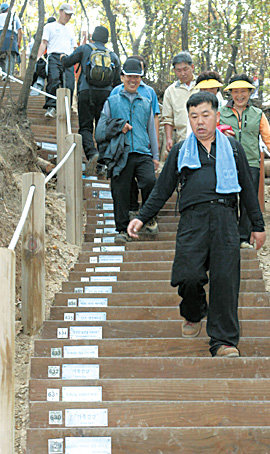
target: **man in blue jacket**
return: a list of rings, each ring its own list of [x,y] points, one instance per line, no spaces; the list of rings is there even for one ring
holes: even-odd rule
[[[104,135],[104,129],[108,126],[110,119],[123,119],[125,122],[121,132],[126,135],[129,146],[129,150],[126,164],[119,176],[111,178],[111,186],[114,205],[114,210],[116,229],[119,233],[116,237],[116,242],[124,243],[131,240],[127,233],[127,228],[129,221],[130,194],[133,177],[137,178],[138,187],[141,191],[142,197],[142,207],[147,199],[155,183],[155,170],[158,166],[158,146],[153,113],[150,99],[141,96],[138,92],[138,88],[140,84],[143,71],[140,62],[135,59],[128,59],[123,66],[122,73],[123,89],[117,94],[111,97],[105,102],[101,116],[96,131],[96,137],[97,143],[101,142]]]

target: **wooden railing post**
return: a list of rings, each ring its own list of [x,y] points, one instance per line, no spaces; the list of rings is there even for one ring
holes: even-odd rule
[[[68,242],[79,246],[82,242],[82,137],[78,134],[68,134],[65,139],[65,150],[68,151],[73,143],[77,144],[72,154],[65,164],[66,178],[66,238]]]
[[[45,276],[44,253],[45,223],[45,178],[43,174],[39,173],[27,173],[23,175],[23,206],[31,185],[35,185],[36,189],[28,217],[25,223],[22,234],[22,321],[24,328],[24,332],[32,334],[36,333],[40,328],[45,317]]]
[[[67,134],[67,126],[65,104],[65,96],[68,96],[69,102],[70,105],[70,90],[66,88],[59,88],[56,93],[57,95],[56,109],[57,111],[56,123],[57,135],[57,163],[59,163],[63,157],[65,153],[65,137]],[[65,165],[59,171],[57,175],[57,191],[64,193],[65,191]]]
[[[15,354],[15,255],[14,251],[4,248],[0,248],[0,287],[1,291],[0,306],[0,311],[1,315],[0,320],[0,422],[0,454],[14,454],[14,405],[15,399],[14,376]]]

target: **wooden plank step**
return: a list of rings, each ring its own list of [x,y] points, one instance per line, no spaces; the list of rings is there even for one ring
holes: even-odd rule
[[[179,320],[183,319],[180,315],[178,306],[172,307],[139,307],[135,306],[119,307],[113,307],[113,306],[101,308],[78,307],[56,306],[52,306],[50,313],[50,320],[64,320],[64,314],[74,314],[74,319],[76,319],[76,314],[84,313],[88,311],[97,313],[105,311],[107,320]],[[239,307],[238,312],[239,319],[250,320],[270,320],[270,307]]]
[[[132,292],[149,293],[153,289],[156,293],[160,292],[175,293],[176,289],[170,286],[170,281],[162,280],[157,281],[153,280],[152,281],[126,281],[108,282],[84,282],[78,281],[62,282],[62,288],[63,292],[70,292],[74,291],[74,288],[97,287],[99,286],[110,287],[112,288],[112,292]],[[241,280],[240,285],[240,292],[261,292],[265,291],[265,284],[263,280],[256,280],[250,279],[248,280]],[[206,285],[204,290],[208,290],[208,285]]]
[[[71,271],[68,278],[70,282],[73,281],[80,282],[82,277],[90,279],[89,282],[94,278],[95,281],[96,276],[102,277],[103,276],[117,276],[117,282],[122,281],[140,281],[171,280],[171,270],[165,271],[153,270],[150,262],[149,265],[148,270],[140,271],[134,271],[114,270],[106,272],[104,266],[104,270],[102,269],[96,268],[95,272],[91,271],[90,272],[82,271]],[[241,279],[246,280],[259,280],[263,278],[261,269],[254,270],[242,270],[241,275]]]
[[[270,444],[270,427],[209,427],[187,428],[150,428],[146,427],[140,428],[109,428],[87,429],[83,428],[77,429],[29,429],[27,432],[27,442],[28,450],[27,454],[43,454],[48,452],[48,439],[63,439],[63,447],[66,437],[111,437],[112,441],[112,454],[200,454],[204,453],[211,454],[231,454],[235,452],[253,454],[268,454],[268,447]]]
[[[166,338],[150,339],[113,339],[91,340],[50,339],[36,340],[35,345],[35,356],[52,358],[59,354],[64,357],[65,353],[63,349],[68,346],[98,346],[98,357],[108,357],[112,356],[117,352],[118,357],[149,357],[153,356],[162,357],[204,357],[209,355],[209,338],[205,337],[190,339],[179,337],[167,339]],[[241,337],[239,347],[242,357],[253,356],[262,357],[269,355],[270,342],[269,338],[259,337]],[[55,349],[61,349],[56,351]]]
[[[48,402],[31,402],[29,410],[30,416],[30,427],[45,427],[49,428],[49,411],[63,411],[63,423],[56,426],[60,427],[65,427],[65,410],[70,409],[101,409],[108,410],[108,427],[190,427],[199,426],[203,427],[212,426],[270,426],[270,401],[242,402],[243,401],[195,402],[190,402],[186,401],[180,402],[104,402],[100,403]],[[83,426],[83,423],[74,425],[78,427]]]
[[[102,338],[165,338],[180,337],[182,321],[178,320],[170,320],[164,321],[156,320],[144,321],[140,320],[126,321],[110,321],[72,322],[48,320],[44,322],[42,330],[42,336],[45,338],[57,338],[57,330],[61,328],[69,328],[74,326],[79,327],[93,326],[102,327]],[[241,331],[241,335],[245,337],[270,337],[270,321],[258,320],[242,320],[240,323]],[[206,321],[202,320],[202,329],[199,337],[206,337]]]
[[[112,357],[106,358],[81,359],[77,360],[65,358],[66,359],[44,358],[32,358],[31,363],[31,377],[37,379],[48,379],[48,366],[59,366],[60,377],[54,378],[62,378],[61,372],[63,364],[94,364],[99,365],[100,374],[98,378],[199,378],[239,378],[270,378],[270,357],[227,358],[207,357],[200,358],[186,357],[164,358],[156,357],[125,358]]]
[[[30,380],[29,385],[29,397],[30,401],[47,401],[47,389],[53,389],[60,390],[59,395],[59,400],[62,401],[62,387],[93,386],[102,386],[102,399],[109,402],[114,401],[196,401],[217,400],[240,401],[245,400],[258,401],[270,401],[270,379],[247,379],[243,378],[239,379],[197,379],[149,379],[145,380],[139,379],[80,380],[79,385],[77,380],[55,380],[51,379],[43,380]]]
[[[76,299],[78,304],[78,298],[102,298],[107,297],[109,305],[118,306],[134,306],[132,305],[141,306],[174,306],[179,304],[181,298],[175,293],[155,293],[153,292],[148,294],[144,293],[119,293],[115,292],[112,294],[94,294],[67,292],[69,293],[55,293],[55,305],[62,305],[67,304],[68,299]],[[244,307],[257,306],[265,307],[269,306],[269,292],[244,292],[239,295],[239,305]]]

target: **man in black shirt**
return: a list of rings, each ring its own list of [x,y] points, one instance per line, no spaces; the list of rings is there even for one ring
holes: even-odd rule
[[[240,279],[240,242],[237,223],[237,193],[241,192],[241,197],[245,205],[253,227],[251,242],[256,242],[256,249],[260,249],[265,241],[264,223],[243,147],[233,139],[224,137],[215,127],[219,118],[217,98],[212,93],[202,92],[191,96],[186,104],[193,133],[186,140],[175,145],[170,152],[163,169],[147,201],[140,211],[138,218],[131,221],[128,228],[128,233],[131,237],[138,238],[137,233],[148,220],[155,216],[172,194],[179,182],[181,187],[180,194],[179,209],[181,216],[177,232],[175,257],[172,271],[171,286],[178,286],[178,292],[182,299],[180,306],[180,313],[184,320],[182,327],[182,337],[196,337],[200,332],[202,318],[207,315],[207,332],[210,338],[210,351],[213,356],[231,357],[238,356],[239,326],[237,311]],[[207,271],[209,271],[209,307],[207,307],[204,285],[208,282]]]

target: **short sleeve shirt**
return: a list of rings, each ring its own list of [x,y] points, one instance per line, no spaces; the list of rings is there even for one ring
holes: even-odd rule
[[[61,24],[58,22],[51,22],[53,23],[46,24],[44,28],[43,33],[42,39],[48,41],[47,50],[48,55],[52,53],[56,53],[70,55],[73,51],[76,45],[76,41],[75,36],[73,30],[69,26]]]
[[[11,16],[10,21],[8,26],[8,30],[12,31],[14,28],[14,32],[17,33],[19,29],[23,28],[22,27],[20,19],[18,18],[16,14],[11,14]],[[2,30],[4,28],[5,22],[8,12],[6,12],[0,14],[0,30]]]

